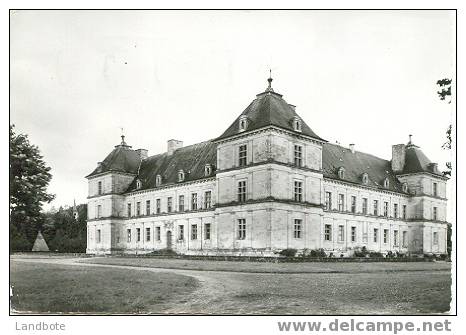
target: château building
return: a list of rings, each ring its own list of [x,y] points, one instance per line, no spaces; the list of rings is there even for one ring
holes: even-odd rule
[[[147,253],[162,249],[170,249],[182,254],[223,255],[276,255],[277,251],[292,248],[300,250],[323,249],[335,255],[351,255],[355,249],[365,246],[367,250],[383,252],[394,251],[413,254],[446,254],[447,227],[446,218],[446,178],[410,138],[408,143],[393,145],[391,161],[355,150],[353,144],[348,148],[329,143],[317,135],[296,112],[295,106],[287,103],[279,93],[273,91],[270,77],[268,88],[257,96],[233,123],[218,138],[185,147],[181,141],[169,140],[166,152],[152,156],[144,149],[135,150],[125,142],[125,137],[87,178],[89,187],[88,202],[87,253]]]

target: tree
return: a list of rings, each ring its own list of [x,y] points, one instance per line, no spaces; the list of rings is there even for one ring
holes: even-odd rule
[[[10,173],[9,178],[10,200],[10,250],[31,250],[37,232],[41,227],[41,213],[42,205],[51,201],[54,199],[54,195],[47,193],[47,188],[52,177],[50,173],[51,168],[47,166],[37,146],[30,143],[26,134],[15,134],[14,129],[14,125],[10,125],[9,134],[10,145],[9,156],[9,169]]]
[[[450,97],[448,102],[450,105],[451,101],[451,89],[452,79],[446,78],[440,80],[439,81],[438,79],[437,84],[441,90],[437,92],[441,101],[446,100],[446,97]],[[452,141],[451,137],[452,125],[450,124],[447,129],[446,134],[447,140],[442,146],[443,149],[447,150],[451,149],[451,143]],[[450,161],[446,163],[447,170],[442,173],[446,176],[451,176],[452,165]]]

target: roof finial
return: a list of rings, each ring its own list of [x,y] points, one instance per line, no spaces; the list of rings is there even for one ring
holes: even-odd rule
[[[271,86],[272,81],[273,81],[271,73],[271,69],[269,69],[269,73],[268,84],[269,82],[267,90],[269,91],[273,91],[272,87]]]
[[[409,135],[409,140],[408,144],[412,144],[412,136],[414,135],[410,134]]]
[[[120,127],[121,131],[121,136],[122,142],[121,140],[121,145],[126,145],[124,138],[125,139],[124,131],[123,127]]]

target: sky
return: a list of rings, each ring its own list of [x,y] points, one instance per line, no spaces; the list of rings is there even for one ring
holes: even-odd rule
[[[86,202],[88,182],[85,178],[119,142],[122,127],[128,144],[135,148],[146,148],[151,156],[166,151],[166,140],[175,138],[189,145],[218,137],[266,86],[270,68],[274,79],[272,86],[289,103],[296,105],[296,111],[319,136],[333,143],[337,141],[344,146],[355,142],[355,149],[390,160],[392,144],[407,143],[409,133],[428,157],[443,169],[451,154],[441,148],[446,139],[445,132],[453,117],[454,105],[438,99],[436,80],[455,76],[454,12],[443,11],[114,11],[13,11],[10,15],[10,122],[15,124],[17,132],[28,134],[32,143],[37,144],[54,175],[48,190],[57,196],[47,208]]]

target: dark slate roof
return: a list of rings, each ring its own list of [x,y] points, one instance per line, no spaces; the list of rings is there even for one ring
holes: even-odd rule
[[[340,180],[338,175],[338,171],[341,166],[345,169],[345,175],[343,181],[350,182],[362,185],[362,176],[365,171],[369,177],[368,186],[384,189],[384,181],[387,177],[389,181],[389,190],[398,192],[402,192],[402,185],[396,177],[391,168],[391,162],[366,153],[355,151],[353,154],[350,149],[335,144],[323,143],[323,175],[328,178]]]
[[[146,189],[155,188],[156,184],[156,175],[162,175],[162,186],[178,183],[178,172],[181,168],[185,174],[184,182],[205,178],[205,165],[209,163],[212,167],[211,176],[215,176],[215,170],[217,150],[216,149],[217,145],[211,141],[204,142],[184,147],[177,149],[171,156],[166,153],[155,155],[143,160],[140,167],[138,176],[127,189],[127,192],[136,191],[136,180],[141,180],[141,190]]]
[[[113,151],[107,156],[93,172],[85,177],[88,178],[98,174],[106,172],[119,172],[137,174],[138,169],[140,161],[139,154],[129,146],[123,142],[121,145],[117,145]]]
[[[426,172],[438,175],[443,177],[443,175],[438,169],[436,164],[431,162],[418,146],[409,143],[406,147],[406,152],[405,165],[403,170],[401,174],[417,173],[422,172]]]
[[[302,127],[302,132],[295,132],[298,134],[303,134],[319,140],[325,141],[316,134],[297,114],[292,106],[290,105],[283,99],[281,94],[275,93],[270,86],[265,92],[258,94],[254,100],[250,104],[242,113],[217,140],[233,136],[238,134],[239,117],[246,115],[248,119],[248,126],[246,131],[252,131],[266,126],[273,125],[294,132],[292,121],[296,116],[301,119]]]

